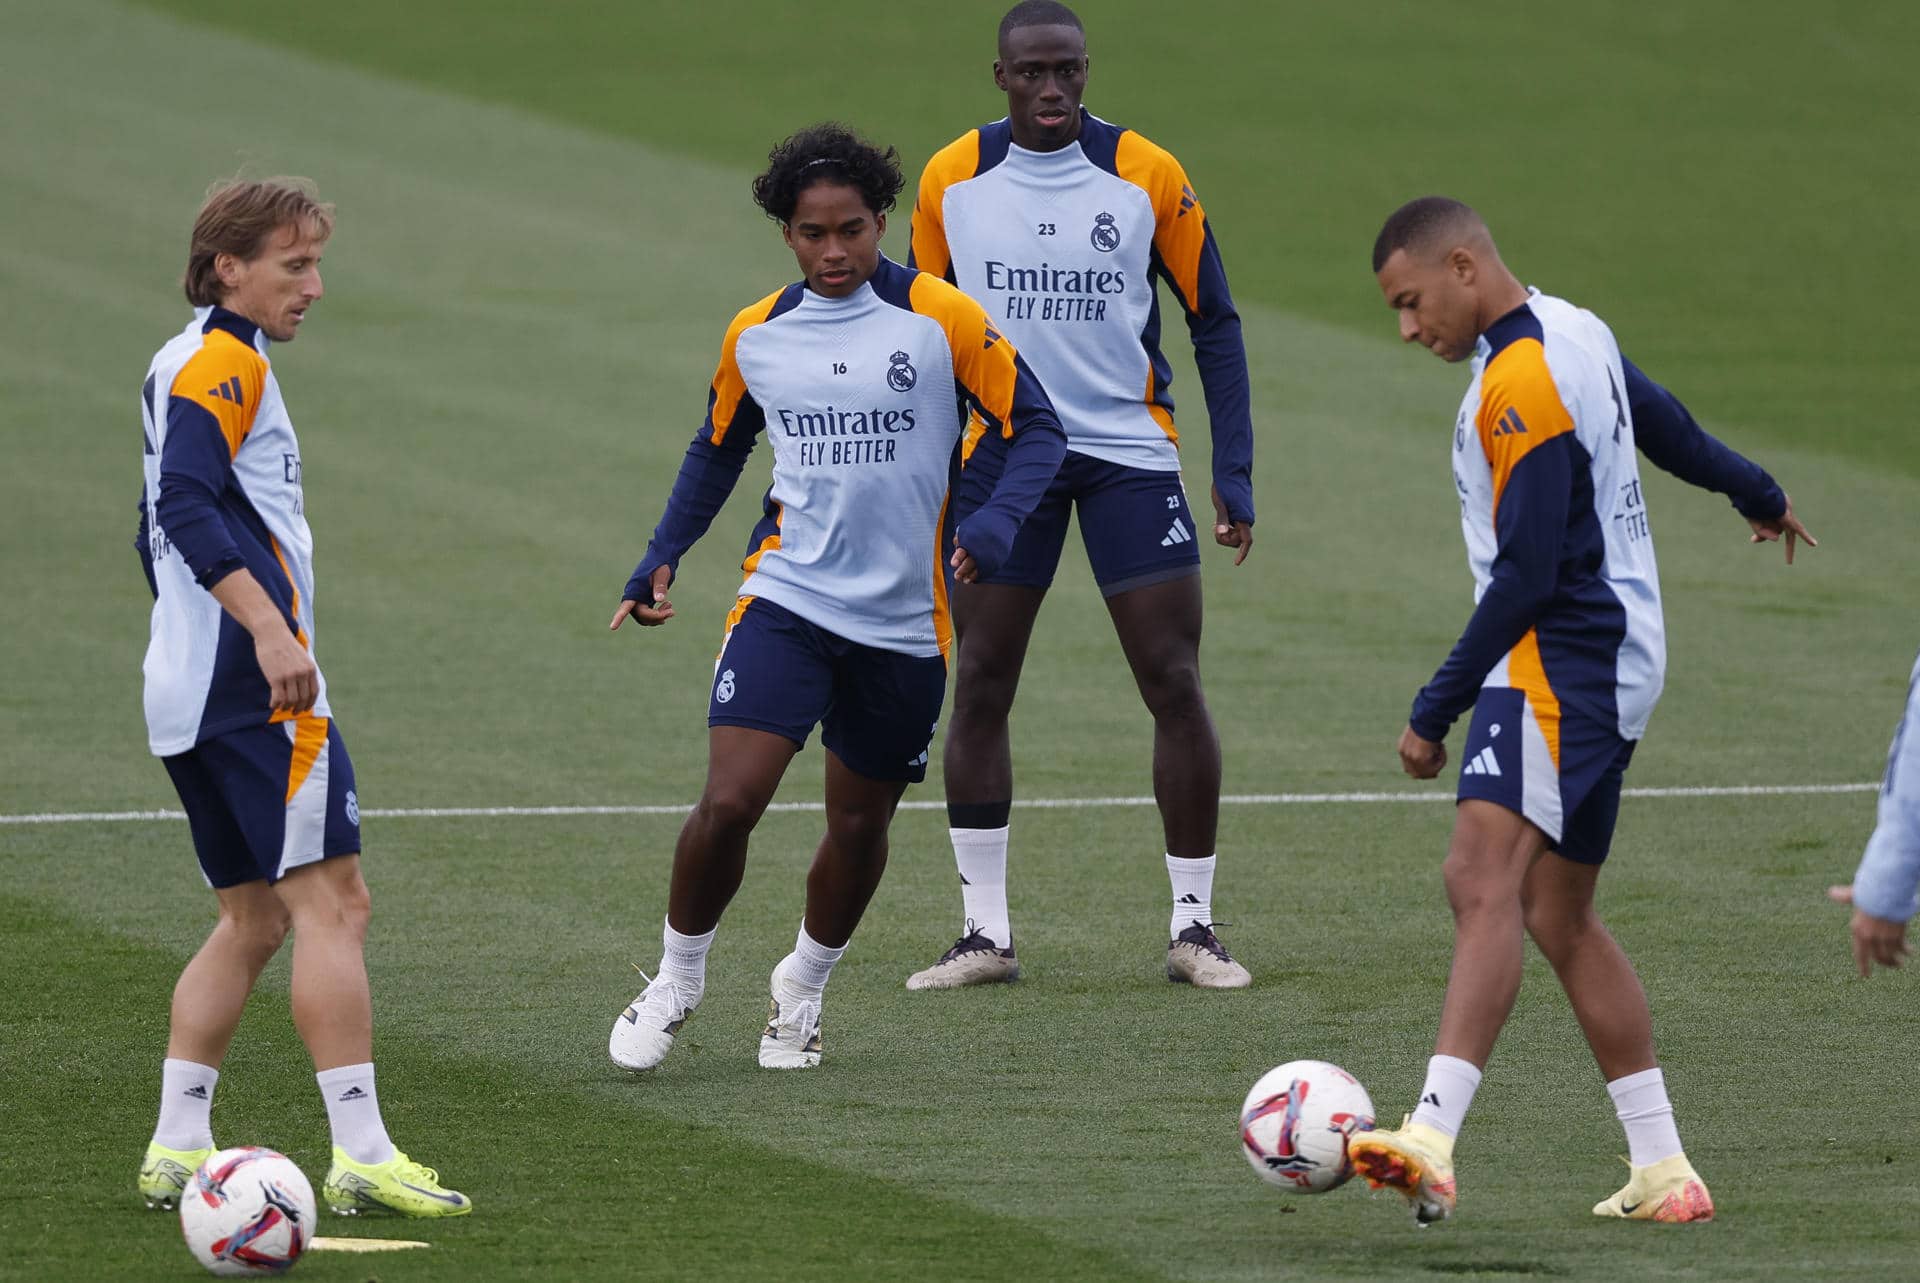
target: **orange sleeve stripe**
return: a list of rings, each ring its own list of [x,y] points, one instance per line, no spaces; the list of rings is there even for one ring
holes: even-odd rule
[[[1524,692],[1544,738],[1556,770],[1560,763],[1560,739],[1561,705],[1545,674],[1536,630],[1530,629],[1508,655],[1508,674],[1510,685]]]
[[[722,442],[737,410],[748,390],[736,360],[736,348],[739,336],[752,326],[764,322],[784,290],[775,292],[736,314],[724,337],[721,357],[711,385],[713,402],[710,413],[713,426],[712,442],[718,445]]]
[[[922,174],[912,218],[910,244],[914,267],[944,278],[951,268],[951,254],[944,228],[943,204],[944,192],[950,185],[972,178],[977,171],[979,162],[979,134],[973,129],[935,154],[929,161]]]
[[[286,804],[291,804],[309,776],[328,738],[329,718],[302,715],[295,720],[295,734],[286,795]]]
[[[1574,431],[1574,423],[1556,388],[1540,341],[1522,337],[1496,355],[1483,371],[1480,406],[1475,419],[1479,437],[1492,469],[1495,513],[1513,470],[1530,451],[1560,435]]]
[[[1131,130],[1124,132],[1117,143],[1115,166],[1119,177],[1145,191],[1151,199],[1156,225],[1154,243],[1163,264],[1188,309],[1197,308],[1200,263],[1206,240],[1205,215],[1176,157]]]
[[[184,365],[174,379],[169,394],[191,401],[214,416],[228,445],[231,459],[238,451],[251,429],[265,386],[268,364],[261,354],[222,329],[207,333],[203,347]]]
[[[993,326],[979,304],[952,285],[924,271],[914,277],[908,297],[913,311],[938,322],[947,338],[957,382],[969,392],[1002,424],[1003,434],[1010,436],[1013,428],[1010,421],[1018,376],[1013,345]]]

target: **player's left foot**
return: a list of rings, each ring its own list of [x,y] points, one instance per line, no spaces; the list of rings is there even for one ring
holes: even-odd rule
[[[1679,1154],[1646,1166],[1631,1166],[1631,1176],[1626,1186],[1592,1208],[1596,1216],[1673,1223],[1680,1223],[1711,1220],[1714,1214],[1712,1199],[1705,1185],[1684,1155]]]
[[[1419,1224],[1424,1225],[1451,1217],[1457,1205],[1456,1186],[1451,1159],[1452,1138],[1425,1124],[1405,1122],[1398,1131],[1374,1130],[1352,1134],[1347,1150],[1355,1169],[1374,1189],[1393,1188],[1406,1197]]]
[[[773,971],[770,984],[771,1000],[768,1022],[762,1034],[758,1056],[759,1064],[766,1068],[785,1069],[818,1067],[821,1058],[820,997],[796,992],[786,979],[786,969],[791,958],[790,954]]]
[[[175,1150],[150,1142],[139,1172],[137,1188],[148,1209],[169,1210],[176,1208],[185,1186],[199,1166],[213,1151],[210,1147],[196,1150]]]
[[[1247,969],[1231,957],[1210,925],[1195,921],[1170,942],[1167,960],[1167,979],[1176,983],[1188,983],[1200,988],[1235,989],[1250,986],[1251,978]]]
[[[355,1163],[336,1145],[331,1168],[322,1189],[322,1198],[336,1214],[351,1216],[372,1211],[386,1211],[417,1218],[461,1216],[472,1211],[471,1201],[462,1193],[441,1187],[437,1171],[413,1161],[397,1149],[389,1161],[378,1164]]]

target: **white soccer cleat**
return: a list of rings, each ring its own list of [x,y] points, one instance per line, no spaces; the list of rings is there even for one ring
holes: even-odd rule
[[[953,988],[1016,981],[1021,971],[1013,947],[1001,948],[968,921],[968,930],[934,965],[910,975],[905,987],[912,991]]]
[[[821,996],[799,994],[786,982],[786,968],[791,955],[775,967],[770,981],[771,1001],[768,1022],[762,1033],[758,1058],[762,1068],[791,1069],[818,1067],[821,1057]]]
[[[1198,988],[1219,989],[1247,988],[1251,982],[1250,974],[1245,967],[1233,959],[1215,934],[1212,926],[1195,921],[1170,942],[1167,960],[1167,973],[1169,981],[1191,984]]]
[[[672,1048],[677,1034],[697,1005],[685,1003],[675,983],[663,975],[650,980],[646,987],[615,1021],[609,1038],[609,1056],[617,1066],[633,1071],[643,1071],[657,1066]]]

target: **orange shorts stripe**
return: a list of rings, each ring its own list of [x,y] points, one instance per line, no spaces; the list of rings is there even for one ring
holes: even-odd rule
[[[295,720],[294,742],[285,802],[290,805],[308,778],[328,739],[329,719],[321,717],[301,716]]]
[[[1545,674],[1536,630],[1530,629],[1508,655],[1509,684],[1525,694],[1544,738],[1556,770],[1560,764],[1560,733],[1561,705]]]

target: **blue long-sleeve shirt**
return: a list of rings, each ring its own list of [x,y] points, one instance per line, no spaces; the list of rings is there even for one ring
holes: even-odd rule
[[[1854,906],[1874,917],[1906,923],[1920,908],[1920,658],[1912,672],[1905,710],[1892,740],[1883,786],[1879,798],[1876,826],[1867,844],[1853,882]]]

